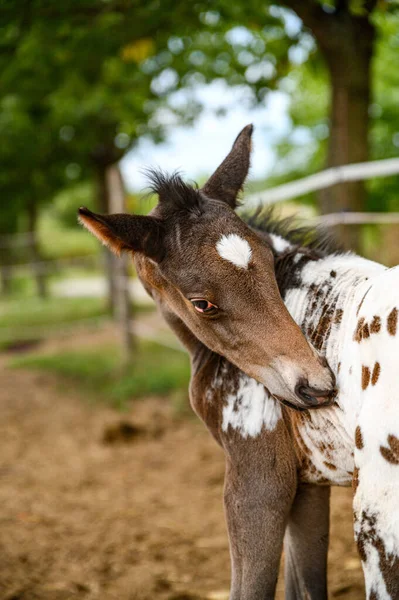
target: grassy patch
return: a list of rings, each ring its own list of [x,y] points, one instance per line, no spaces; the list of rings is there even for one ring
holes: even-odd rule
[[[80,321],[84,319],[99,319],[107,315],[107,310],[105,300],[98,298],[50,298],[46,299],[34,298],[13,298],[0,301],[0,347],[5,347],[10,343],[22,339],[35,339],[45,336],[48,328]]]
[[[74,385],[78,391],[88,392],[92,398],[101,398],[118,407],[124,407],[127,400],[150,395],[167,395],[174,394],[178,401],[187,390],[190,370],[188,357],[184,353],[163,347],[155,343],[139,341],[136,356],[133,364],[122,369],[119,349],[115,346],[104,347],[97,349],[72,352],[62,352],[51,355],[30,355],[13,359],[9,365],[14,368],[27,368],[51,372],[61,376]]]
[[[46,338],[52,333],[69,326],[82,324],[87,320],[87,324],[96,326],[102,322],[105,317],[111,317],[104,298],[62,298],[51,297],[44,299],[33,297],[20,298],[12,296],[6,300],[0,300],[0,350],[5,349],[12,344],[21,340],[28,341]],[[132,309],[133,316],[149,313],[155,309],[152,305],[134,305]]]
[[[76,225],[73,227],[65,227],[56,219],[51,215],[43,215],[40,221],[39,228],[39,235],[40,247],[44,257],[48,259],[69,258],[80,256],[96,254],[100,254],[100,245],[97,240],[80,226],[78,226],[76,217]]]
[[[107,313],[105,300],[98,298],[50,298],[45,299],[35,298],[16,298],[0,301],[0,327],[23,327],[47,325],[68,322],[85,318],[103,315]]]

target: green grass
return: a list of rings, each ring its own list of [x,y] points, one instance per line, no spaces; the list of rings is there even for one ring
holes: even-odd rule
[[[44,300],[39,298],[24,298],[12,297],[12,298],[0,301],[0,347],[5,347],[15,341],[22,339],[26,340],[39,338],[43,336],[37,328],[45,328],[78,322],[82,319],[100,319],[108,314],[105,301],[98,298],[49,298]]]
[[[35,297],[24,297],[13,296],[9,298],[0,300],[0,350],[5,349],[14,343],[22,340],[26,341],[40,339],[48,336],[49,331],[57,332],[57,328],[69,327],[75,323],[78,325],[88,318],[90,324],[97,325],[106,317],[111,317],[106,305],[106,300],[101,298],[70,298],[50,297],[46,299],[42,299]],[[145,314],[154,310],[152,305],[135,305],[132,311],[133,315]]]
[[[12,359],[9,365],[13,368],[26,368],[54,373],[64,379],[78,391],[94,399],[100,398],[109,402],[114,406],[122,408],[126,406],[127,400],[150,395],[173,395],[175,403],[180,403],[182,394],[187,395],[190,368],[188,358],[185,353],[169,349],[154,343],[139,341],[135,358],[131,365],[121,368],[121,360],[119,348],[115,346],[102,347],[94,350],[71,351],[48,355],[28,355]]]
[[[80,226],[68,227],[64,226],[50,214],[41,216],[39,227],[39,238],[41,251],[46,259],[70,258],[79,256],[92,255],[99,255],[101,246],[96,239]]]
[[[32,326],[43,326],[72,321],[92,317],[104,315],[107,313],[105,302],[102,298],[54,298],[50,297],[46,299],[34,298],[14,298],[10,300],[0,300],[0,327],[20,328]]]

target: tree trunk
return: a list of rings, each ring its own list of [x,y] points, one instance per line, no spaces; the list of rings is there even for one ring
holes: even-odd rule
[[[349,0],[336,0],[334,12],[325,11],[322,5],[314,0],[281,0],[294,11],[312,33],[316,40],[321,53],[326,61],[330,76],[331,88],[330,139],[327,166],[331,167],[369,160],[369,143],[368,139],[369,123],[368,107],[371,95],[371,86],[370,71],[375,35],[375,28],[371,21],[371,14],[378,0],[365,0],[362,4],[363,15],[355,14],[351,11]],[[364,210],[366,202],[365,186],[361,181],[336,185],[320,193],[320,205],[323,213],[354,210]],[[358,227],[347,226],[345,231],[341,231],[341,240],[346,246],[355,250],[359,247]]]
[[[123,253],[121,257],[116,259],[115,268],[114,272],[115,276],[116,293],[115,300],[115,317],[119,323],[122,341],[123,361],[125,364],[130,362],[132,357],[134,346],[134,340],[131,327],[131,306],[129,286],[129,256]],[[121,173],[118,165],[111,165],[107,170],[107,184],[109,212],[114,213],[126,213],[125,191]]]
[[[374,35],[374,29],[367,20],[352,17],[348,13],[336,30],[335,43],[323,51],[329,68],[331,85],[330,135],[327,165],[329,167],[367,161],[369,157],[369,107],[371,92],[370,72]],[[320,205],[322,213],[354,211],[364,211],[366,207],[366,192],[364,182],[341,183],[320,193]],[[344,246],[350,249],[359,250],[359,226],[340,227],[339,236]]]
[[[107,294],[107,302],[109,310],[114,314],[116,306],[116,292],[117,294],[115,276],[116,268],[115,270],[116,258],[108,249],[104,248],[103,251],[103,259],[105,267],[108,293]],[[101,213],[108,214],[109,212],[109,201],[108,196],[107,181],[106,177],[107,167],[99,163],[96,170],[97,188],[97,201],[98,209]]]
[[[0,293],[5,296],[10,294],[11,290],[11,268],[4,264],[0,265]]]
[[[30,255],[30,259],[34,265],[33,271],[36,282],[37,290],[39,297],[43,299],[48,296],[46,273],[41,257],[37,240],[37,218],[38,216],[36,199],[32,199],[28,205],[28,230],[32,233],[31,241],[29,245]]]
[[[10,245],[5,242],[0,246],[0,294],[6,296],[10,294],[12,290],[12,265],[13,261],[12,242],[10,239]],[[8,239],[5,236],[4,240]]]

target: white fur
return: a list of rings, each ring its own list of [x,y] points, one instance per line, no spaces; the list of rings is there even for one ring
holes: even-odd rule
[[[269,236],[271,240],[272,244],[273,247],[276,252],[281,253],[292,247],[291,243],[282,237],[278,235],[274,234],[270,234]]]
[[[329,256],[324,259],[308,262],[301,272],[302,285],[289,291],[285,298],[286,305],[296,322],[312,335],[327,309],[332,313],[328,341],[322,345],[322,350],[337,378],[339,392],[336,405],[317,411],[310,411],[298,423],[298,443],[310,460],[312,468],[302,475],[303,481],[346,485],[350,485],[355,465],[359,470],[359,483],[354,499],[355,535],[366,534],[364,549],[368,560],[363,564],[367,591],[375,590],[381,599],[389,599],[380,565],[378,552],[372,540],[367,539],[367,522],[362,521],[363,514],[372,516],[375,535],[380,539],[387,554],[394,557],[399,557],[399,465],[388,462],[381,453],[381,448],[388,448],[388,435],[399,437],[399,331],[392,336],[387,329],[387,319],[393,308],[399,308],[399,267],[391,269],[351,254]],[[242,374],[237,393],[228,395],[223,411],[223,431],[234,428],[245,438],[258,436],[264,428],[272,432],[281,417],[281,406],[270,397],[263,386]],[[362,316],[369,325],[376,315],[381,318],[381,329],[359,341],[354,334]],[[380,362],[381,370],[377,383],[362,390],[362,367],[367,366],[371,373],[376,362]],[[219,253],[228,260],[237,255],[235,243],[221,239]],[[355,448],[355,430],[358,425],[362,429],[363,449]],[[274,240],[275,247],[284,248],[284,243]],[[247,243],[236,236],[241,243]]]
[[[358,467],[358,487],[354,498],[355,536],[365,535],[364,548],[367,558],[363,565],[367,591],[373,589],[381,600],[390,598],[385,585],[374,538],[378,536],[388,556],[399,557],[399,465],[388,462],[381,453],[381,448],[389,448],[388,436],[399,438],[399,357],[399,331],[394,335],[390,334],[387,327],[388,316],[394,308],[399,309],[399,267],[391,269],[352,255],[329,257],[323,260],[309,263],[302,271],[304,288],[291,290],[286,297],[287,307],[298,323],[302,324],[309,301],[308,291],[311,284],[325,297],[325,301],[318,303],[308,318],[311,326],[319,322],[324,307],[329,305],[343,311],[340,325],[332,323],[328,342],[324,349],[328,362],[337,376],[339,394],[336,407],[310,412],[307,420],[299,425],[299,444],[304,446],[315,469],[308,474],[308,480],[316,482],[323,477],[334,484],[350,484],[354,467]],[[380,331],[372,331],[361,340],[355,333],[359,320],[363,318],[369,327],[375,317],[380,317]],[[371,374],[377,361],[381,367],[377,383],[362,386],[362,368],[367,367]],[[355,430],[358,425],[361,431],[364,446],[360,450],[354,446]],[[372,518],[374,529],[368,539],[367,534],[368,523],[365,514]],[[331,471],[328,464],[336,466]]]
[[[355,521],[361,521],[362,514],[371,515],[375,520],[374,528],[375,534],[382,541],[386,554],[399,558],[399,504],[398,500],[399,478],[399,465],[386,460],[380,449],[390,450],[389,436],[399,437],[399,363],[398,356],[399,330],[394,336],[389,332],[387,325],[388,317],[394,307],[399,309],[399,267],[384,271],[379,277],[372,279],[366,296],[359,312],[358,318],[364,318],[369,324],[375,315],[380,316],[381,326],[379,333],[372,333],[358,344],[353,354],[352,385],[347,387],[353,391],[358,387],[362,377],[361,366],[369,367],[371,373],[376,362],[380,363],[380,373],[376,384],[369,383],[365,389],[360,392],[361,398],[360,409],[357,423],[361,430],[363,441],[363,448],[355,450],[355,463],[359,470],[359,483],[354,499],[354,509]],[[364,546],[367,557],[364,567],[367,590],[372,588],[379,592],[379,598],[392,598],[385,590],[385,585],[380,572],[378,554],[371,541]],[[354,533],[359,535],[359,524]]]
[[[236,234],[229,234],[227,235],[223,235],[217,243],[216,246],[217,251],[222,258],[230,262],[240,268],[247,268],[251,259],[252,251],[248,242]]]
[[[343,310],[341,324],[332,325],[328,342],[323,352],[337,378],[339,393],[337,400],[338,406],[309,412],[307,420],[299,425],[300,445],[304,446],[316,470],[310,474],[310,480],[315,483],[323,477],[335,485],[347,485],[351,483],[354,464],[354,434],[361,407],[362,399],[359,376],[355,374],[356,369],[354,357],[360,345],[352,340],[358,319],[356,312],[360,302],[370,285],[371,278],[385,272],[385,267],[352,254],[325,257],[323,260],[309,262],[302,271],[301,278],[304,285],[288,292],[286,298],[287,308],[298,324],[302,325],[309,303],[309,287],[315,284],[322,293],[329,281],[333,288],[333,292],[326,302],[336,302],[336,310]],[[316,325],[321,318],[325,303],[321,301],[311,312],[311,322]],[[325,463],[333,464],[337,469],[330,469]],[[334,279],[330,278],[332,270],[336,274]]]
[[[385,600],[393,600],[391,596],[388,592],[379,565],[379,558],[377,550],[374,546],[368,545],[367,549],[365,550],[367,558],[365,566],[365,576],[366,598],[369,598],[369,594],[373,591],[378,599]]]
[[[225,432],[230,426],[234,429],[238,430],[243,437],[255,437],[261,433],[263,427],[269,431],[273,431],[282,415],[280,404],[269,395],[264,386],[246,375],[242,374],[240,380],[237,392],[228,396],[227,400],[227,404],[223,409],[223,420],[222,427]]]

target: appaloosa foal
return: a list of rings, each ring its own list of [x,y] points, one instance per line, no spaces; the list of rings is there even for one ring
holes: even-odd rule
[[[191,355],[192,372],[190,391],[191,404],[226,454],[225,505],[232,559],[231,600],[266,600],[274,597],[284,534],[286,598],[326,599],[326,562],[328,545],[330,485],[354,485],[355,533],[364,570],[368,599],[399,599],[399,431],[398,340],[399,270],[389,269],[350,254],[335,254],[306,239],[310,233],[286,232],[268,218],[262,223],[247,225],[234,212],[237,196],[248,173],[252,127],[244,128],[228,156],[201,190],[188,186],[177,176],[152,175],[153,188],[159,194],[159,203],[150,216],[96,215],[84,208],[79,211],[81,222],[115,252],[132,251],[142,283]],[[336,397],[335,376],[340,390]]]

